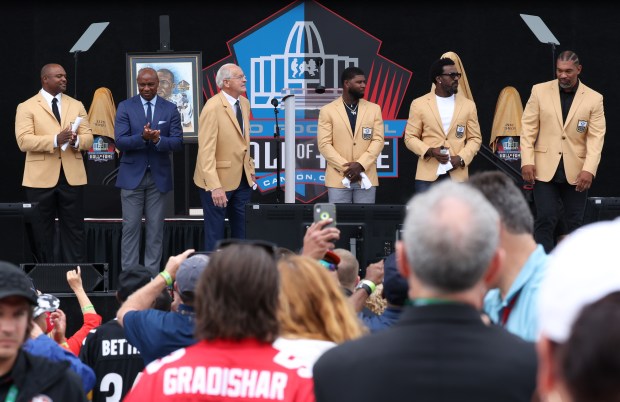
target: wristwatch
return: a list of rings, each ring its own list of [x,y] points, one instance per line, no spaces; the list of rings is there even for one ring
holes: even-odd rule
[[[356,286],[355,290],[357,290],[361,289],[365,290],[369,297],[372,293],[371,287],[366,284],[361,282]]]
[[[460,167],[463,168],[465,167],[465,163],[463,158],[459,156],[460,160]]]

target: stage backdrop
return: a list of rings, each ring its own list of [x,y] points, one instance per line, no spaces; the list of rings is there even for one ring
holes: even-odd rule
[[[5,52],[13,60],[3,65],[6,80],[0,120],[5,135],[0,137],[4,157],[0,161],[0,173],[3,185],[0,202],[12,202],[26,199],[21,184],[25,156],[17,147],[14,134],[14,120],[16,106],[40,91],[40,69],[45,63],[56,62],[62,64],[68,73],[68,95],[76,94],[89,110],[96,88],[109,88],[116,105],[127,96],[126,59],[128,53],[157,52],[160,48],[159,15],[170,15],[170,48],[177,52],[202,52],[203,101],[214,94],[213,74],[223,62],[232,61],[240,63],[249,79],[248,97],[253,103],[253,151],[262,180],[252,202],[274,203],[273,109],[269,100],[281,97],[284,87],[339,87],[339,73],[345,65],[357,65],[366,71],[369,82],[366,97],[382,105],[386,124],[386,146],[380,161],[381,182],[376,202],[388,204],[405,203],[413,193],[416,157],[403,146],[401,136],[411,101],[429,91],[428,68],[433,61],[448,51],[457,53],[466,69],[470,88],[476,102],[485,145],[489,143],[496,103],[502,88],[515,87],[524,103],[528,100],[532,84],[553,79],[552,50],[549,45],[540,43],[521,18],[520,13],[540,16],[561,44],[555,51],[570,49],[578,53],[583,64],[582,81],[604,95],[608,131],[598,175],[590,192],[591,196],[617,196],[618,188],[613,172],[620,170],[620,161],[612,155],[619,141],[613,134],[620,118],[614,111],[620,106],[609,90],[615,86],[609,69],[619,57],[608,50],[620,47],[620,37],[615,33],[620,9],[583,3],[567,4],[559,13],[557,6],[547,5],[461,3],[422,3],[414,5],[390,0],[355,5],[332,0],[319,2],[235,2],[235,23],[221,17],[231,13],[231,4],[219,3],[210,7],[185,1],[145,8],[137,4],[86,5],[76,8],[69,4],[55,4],[55,14],[71,16],[73,23],[60,29],[51,29],[45,22],[49,11],[35,4],[15,3],[5,7],[6,20],[0,29],[5,40]],[[297,159],[307,165],[296,186],[298,203],[325,200],[319,181],[323,164],[313,141],[317,110],[299,104]],[[188,142],[185,151],[174,153],[174,214],[186,214],[188,206],[199,207],[197,191],[191,180],[195,164],[197,144]],[[76,57],[68,52],[91,23],[103,21],[111,23],[89,50]],[[97,197],[91,197],[87,207],[88,215],[95,217],[101,211],[120,210],[120,206],[100,205]],[[493,165],[478,155],[471,166],[471,171],[494,169]],[[437,23],[446,19],[446,8],[452,11],[448,28]],[[112,182],[106,185],[114,191]]]

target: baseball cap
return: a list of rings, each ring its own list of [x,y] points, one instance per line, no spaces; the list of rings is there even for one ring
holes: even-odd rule
[[[37,318],[42,314],[48,312],[50,313],[55,311],[59,308],[60,300],[55,296],[51,294],[40,294],[37,298],[37,304],[34,309],[33,318]]]
[[[118,277],[118,286],[117,291],[118,299],[122,302],[126,301],[129,296],[136,291],[147,284],[152,280],[152,272],[142,265],[136,265],[121,272]]]
[[[175,280],[179,293],[194,292],[195,287],[202,272],[206,267],[208,265],[209,259],[208,255],[204,254],[195,254],[182,262],[177,272]]]
[[[400,273],[397,268],[396,261],[396,254],[392,252],[384,261],[383,295],[386,300],[391,304],[399,306],[403,306],[408,298],[408,294],[409,286],[407,281]]]
[[[32,282],[22,270],[12,263],[5,261],[0,261],[0,299],[6,298],[12,296],[22,296],[33,305],[37,305],[37,297]]]
[[[612,251],[617,247],[617,240],[620,236],[620,219],[610,221],[603,221],[583,226],[562,240],[551,253],[546,274],[541,283],[538,306],[540,333],[551,340],[561,343],[565,342],[570,336],[572,325],[584,307],[615,291],[620,291],[620,267]]]

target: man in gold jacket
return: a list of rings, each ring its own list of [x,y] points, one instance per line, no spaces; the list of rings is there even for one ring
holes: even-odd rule
[[[67,76],[63,66],[56,64],[46,64],[41,71],[41,79],[42,89],[33,97],[18,105],[15,120],[15,132],[18,146],[21,151],[26,153],[26,158],[22,184],[25,188],[27,198],[29,202],[38,202],[41,226],[37,232],[42,262],[50,263],[57,262],[76,263],[85,262],[83,187],[88,182],[81,152],[89,149],[93,142],[93,137],[85,108],[81,102],[64,94],[67,87]],[[61,260],[56,260],[54,256],[55,218],[59,220]],[[79,116],[81,123],[74,132],[71,127]]]
[[[482,140],[475,103],[458,93],[458,82],[462,75],[457,70],[454,60],[447,58],[441,58],[432,63],[430,71],[430,80],[435,86],[435,90],[414,100],[411,105],[405,133],[405,146],[419,157],[416,171],[415,193],[426,191],[439,177],[444,178],[448,177],[457,182],[467,181],[468,175],[468,166],[480,148]]]
[[[525,182],[534,184],[534,199],[536,207],[535,238],[549,253],[555,244],[555,229],[559,219],[564,219],[567,234],[581,226],[588,190],[591,185],[600,161],[606,129],[602,95],[581,83],[578,77],[582,69],[578,56],[572,51],[561,52],[556,61],[556,71],[557,79],[534,85],[522,117],[521,152],[522,175]]]
[[[250,155],[250,104],[248,99],[242,95],[246,90],[247,78],[240,67],[231,63],[221,66],[216,75],[216,83],[221,91],[207,101],[200,115],[198,138],[198,155],[193,180],[198,187],[204,216],[205,251],[212,251],[218,241],[225,236],[225,219],[228,215],[231,229],[231,237],[240,239],[245,238],[245,205],[250,201],[252,188],[255,183],[255,173],[254,162]]]
[[[380,105],[362,99],[366,85],[365,73],[357,67],[348,67],[342,72],[341,79],[343,90],[343,95],[322,108],[319,114],[317,138],[319,151],[327,162],[325,177],[325,185],[328,189],[329,203],[374,203],[378,184],[376,161],[384,146],[384,125]]]

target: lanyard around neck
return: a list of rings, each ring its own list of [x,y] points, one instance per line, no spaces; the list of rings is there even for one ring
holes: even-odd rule
[[[460,303],[452,300],[437,298],[417,298],[415,299],[411,299],[407,300],[406,305],[417,306],[438,305],[442,304],[458,304]]]
[[[14,383],[13,383],[9,389],[9,390],[5,399],[5,402],[15,402],[17,398],[18,392],[18,390]]]

